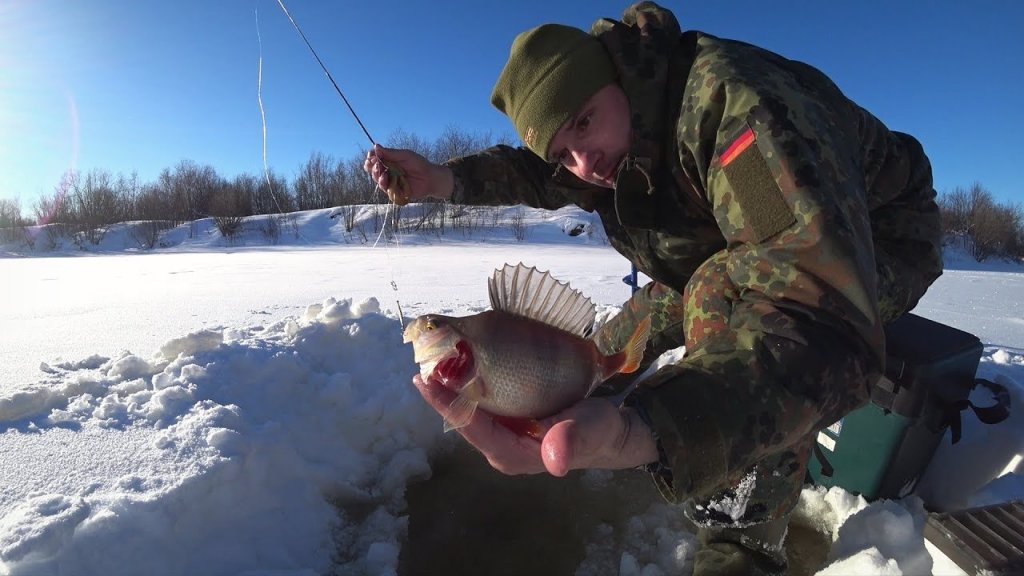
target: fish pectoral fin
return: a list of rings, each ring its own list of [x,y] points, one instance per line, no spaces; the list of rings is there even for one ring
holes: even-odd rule
[[[463,395],[459,395],[452,403],[449,407],[448,412],[444,420],[444,432],[459,429],[469,424],[478,405],[476,401],[470,399]]]
[[[479,378],[474,378],[465,385],[456,398],[449,407],[447,415],[445,416],[444,429],[445,432],[462,428],[469,424],[478,405],[477,397],[479,399],[482,386]]]

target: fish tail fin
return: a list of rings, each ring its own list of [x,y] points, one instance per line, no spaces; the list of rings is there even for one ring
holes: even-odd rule
[[[622,351],[607,357],[608,376],[618,373],[633,373],[640,367],[650,334],[651,326],[651,318],[649,314],[641,320],[637,325]]]

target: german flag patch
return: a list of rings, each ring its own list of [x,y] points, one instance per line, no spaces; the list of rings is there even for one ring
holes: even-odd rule
[[[719,156],[720,166],[733,191],[735,199],[743,213],[744,227],[749,231],[745,235],[757,244],[775,235],[795,222],[795,218],[780,189],[771,170],[756,143],[757,137],[753,129],[748,127]]]
[[[755,142],[755,134],[750,127],[745,132],[738,137],[720,156],[720,163],[723,168],[733,161],[737,157]]]

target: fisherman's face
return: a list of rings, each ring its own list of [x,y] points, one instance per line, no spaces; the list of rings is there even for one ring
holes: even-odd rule
[[[553,163],[559,163],[582,180],[602,187],[614,188],[618,166],[629,150],[631,130],[628,98],[619,85],[613,82],[595,93],[556,133],[549,146],[547,160]]]

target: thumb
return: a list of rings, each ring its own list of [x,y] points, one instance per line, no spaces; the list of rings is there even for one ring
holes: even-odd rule
[[[571,470],[577,450],[577,444],[579,436],[577,423],[573,420],[563,420],[553,425],[544,436],[541,445],[541,453],[544,466],[550,474],[559,477],[565,476]]]
[[[374,149],[374,153],[377,157],[383,161],[391,159],[394,151],[393,149],[387,148],[376,142],[373,147]]]
[[[396,148],[388,148],[376,143],[374,146],[374,152],[380,160],[386,163],[407,163],[413,156],[412,151]]]

